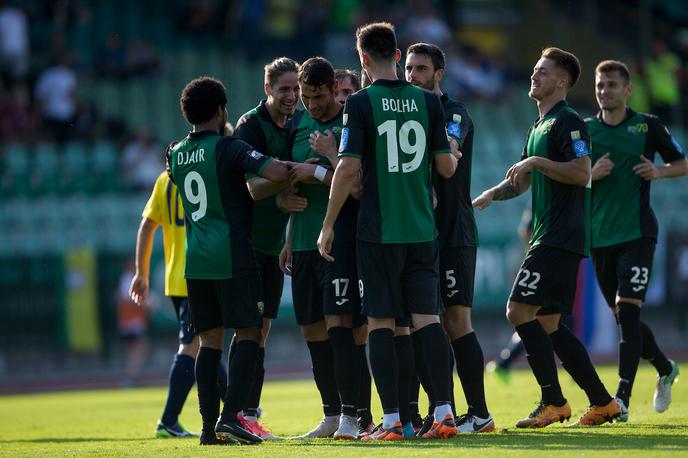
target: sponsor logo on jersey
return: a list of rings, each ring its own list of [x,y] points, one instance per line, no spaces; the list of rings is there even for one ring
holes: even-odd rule
[[[447,128],[447,135],[451,137],[453,137],[457,139],[460,139],[461,135],[461,129],[460,124],[454,121],[448,123]]]
[[[348,121],[348,113],[344,113],[343,116],[343,124],[345,127]]]
[[[261,159],[263,156],[261,153],[255,150],[251,150],[249,154],[250,154],[250,156],[257,160]]]
[[[339,152],[343,152],[347,148],[348,142],[349,132],[349,128],[345,126],[342,130],[341,135],[339,150]]]
[[[530,296],[535,294],[535,292],[531,291],[523,291],[522,290],[521,295],[525,297]]]
[[[575,130],[570,132],[571,139],[574,141],[579,140],[581,139],[581,135],[579,130]]]
[[[589,155],[589,151],[585,141],[583,140],[576,140],[573,144],[573,148],[575,153],[577,157],[581,157]]]

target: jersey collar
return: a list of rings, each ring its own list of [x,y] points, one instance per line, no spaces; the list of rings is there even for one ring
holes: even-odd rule
[[[285,129],[276,124],[272,118],[267,108],[266,104],[267,100],[263,98],[259,103],[258,109],[258,113],[264,121],[268,122],[274,125],[274,127],[280,130],[284,130]],[[291,117],[292,116],[287,116],[287,123]]]
[[[601,110],[599,111],[598,112],[596,116],[600,123],[607,127],[611,127],[612,128],[620,126],[626,122],[637,114],[635,111],[630,108],[627,108],[625,117],[624,118],[619,124],[615,125],[611,125],[605,122],[603,119]]]
[[[397,87],[411,84],[406,81],[402,80],[389,80],[379,79],[375,81],[370,85],[389,87]]]
[[[206,138],[213,135],[218,136],[219,134],[218,132],[212,129],[205,129],[207,130],[197,131],[193,131],[189,133],[188,137],[192,140],[198,140]]]

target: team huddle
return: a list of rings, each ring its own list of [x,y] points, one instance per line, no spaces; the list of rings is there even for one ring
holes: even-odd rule
[[[167,266],[166,295],[173,297],[180,323],[180,348],[171,368],[168,400],[155,434],[161,438],[193,435],[177,419],[195,377],[202,419],[201,444],[251,444],[280,439],[259,423],[266,343],[272,319],[277,317],[285,273],[291,276],[295,317],[310,354],[314,380],[322,400],[324,418],[312,430],[292,439],[334,438],[365,441],[451,438],[459,434],[495,431],[495,422],[487,407],[483,380],[484,356],[470,321],[478,240],[473,208],[485,209],[495,201],[512,199],[532,188],[533,229],[528,249],[507,302],[507,318],[522,340],[542,396],[535,410],[515,425],[520,428],[539,428],[570,419],[571,409],[559,385],[555,355],[589,399],[589,409],[573,424],[585,426],[628,420],[632,386],[641,356],[653,363],[658,375],[654,404],[657,413],[667,410],[679,367],[662,353],[640,313],[650,275],[658,229],[649,201],[650,180],[686,175],[688,166],[680,147],[656,117],[632,111],[626,104],[632,90],[628,68],[619,61],[602,61],[595,70],[595,90],[600,110],[597,116],[583,121],[565,98],[582,73],[575,55],[557,48],[545,48],[534,68],[529,95],[537,104],[540,116],[530,128],[520,161],[509,168],[503,181],[471,201],[470,192],[474,125],[466,107],[440,91],[446,56],[438,46],[420,42],[407,48],[403,67],[393,25],[374,22],[356,30],[356,46],[362,67],[361,78],[349,70],[337,70],[323,57],[313,57],[300,64],[284,56],[265,65],[265,99],[240,118],[232,135],[227,135],[227,95],[221,81],[200,76],[185,86],[180,101],[182,112],[194,130],[166,150],[167,173],[161,174],[143,216],[137,244],[137,272],[130,291],[137,304],[146,300],[152,235],[158,224],[163,225]],[[583,344],[560,320],[572,310],[580,260],[592,255],[598,281],[620,329],[618,390],[613,397],[602,384]],[[468,409],[459,412],[453,396],[454,366],[461,382]],[[376,426],[370,408],[373,379],[383,408],[382,422]],[[235,329],[225,370],[221,361],[225,329]],[[427,416],[417,411],[420,385],[429,398]],[[657,152],[666,165],[652,164]]]

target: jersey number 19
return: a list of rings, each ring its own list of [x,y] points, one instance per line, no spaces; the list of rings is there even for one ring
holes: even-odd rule
[[[403,173],[409,173],[414,171],[420,167],[424,157],[426,141],[426,135],[422,125],[418,121],[412,120],[406,121],[397,132],[397,121],[393,119],[386,121],[379,125],[377,129],[379,135],[386,135],[387,146],[388,172],[392,173],[399,172],[399,153],[398,148],[400,147],[402,152],[413,157],[410,162],[402,162],[401,169]],[[414,142],[411,144],[411,132],[413,132]]]

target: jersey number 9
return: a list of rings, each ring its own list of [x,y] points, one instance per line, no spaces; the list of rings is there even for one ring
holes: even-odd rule
[[[190,214],[193,221],[197,221],[205,216],[207,209],[207,197],[206,188],[202,177],[197,171],[192,171],[187,174],[184,181],[184,189],[186,198],[188,202],[195,205],[199,205],[199,208]],[[194,182],[197,192],[194,194]]]

